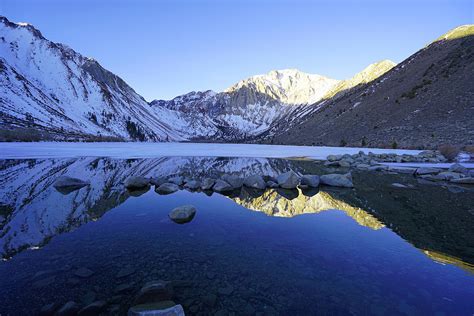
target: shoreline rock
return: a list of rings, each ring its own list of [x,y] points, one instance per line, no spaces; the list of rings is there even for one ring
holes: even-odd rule
[[[124,183],[126,188],[129,190],[134,190],[143,189],[149,186],[150,184],[150,179],[140,176],[133,176],[128,178],[127,178]]]
[[[352,174],[349,173],[345,174],[332,174],[322,175],[320,178],[320,182],[325,185],[339,187],[343,187],[352,188],[353,186],[351,175]]]

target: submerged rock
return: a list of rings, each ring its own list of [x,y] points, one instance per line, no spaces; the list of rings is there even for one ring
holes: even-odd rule
[[[181,224],[189,222],[193,219],[196,213],[196,209],[194,206],[190,205],[186,205],[175,208],[169,214],[170,219],[177,223]]]
[[[324,175],[320,177],[320,182],[323,184],[330,186],[341,187],[347,187],[352,189],[353,185],[350,173],[345,174],[332,174]]]
[[[98,315],[102,312],[103,312],[107,304],[105,301],[96,301],[86,306],[80,310],[79,309],[78,315],[81,316],[93,316]]]
[[[144,287],[140,290],[135,299],[134,302],[135,305],[155,302],[171,300],[173,293],[173,288],[172,283],[160,280],[156,280],[158,281],[153,281],[146,283]]]
[[[150,183],[155,186],[157,187],[164,183],[168,182],[167,181],[165,178],[159,177],[154,177],[150,179]]]
[[[40,316],[49,316],[54,315],[55,311],[61,306],[57,303],[49,303],[51,304],[44,305],[40,310],[38,314]]]
[[[293,189],[297,187],[299,185],[300,181],[300,177],[293,171],[289,171],[280,175],[277,177],[277,181],[280,187],[287,189]]]
[[[133,176],[128,178],[127,178],[125,182],[125,187],[130,190],[144,189],[145,188],[150,185],[150,179],[144,177],[138,176]]]
[[[252,175],[246,178],[245,177],[244,184],[245,186],[251,188],[264,190],[266,187],[266,183],[263,178],[259,175]]]
[[[93,271],[87,268],[82,267],[80,268],[74,272],[74,276],[75,275],[82,278],[87,278],[93,275],[94,273]]]
[[[76,302],[72,301],[68,301],[70,302],[65,303],[56,313],[55,315],[60,316],[70,316],[78,314],[79,308]]]
[[[185,314],[182,305],[177,305],[172,301],[163,301],[154,303],[137,305],[130,308],[128,312],[128,316],[184,316]]]
[[[90,184],[87,182],[77,178],[73,178],[68,176],[59,176],[61,177],[57,178],[53,185],[60,193],[67,194],[79,189]]]
[[[301,178],[301,185],[305,185],[309,187],[315,188],[319,186],[320,180],[319,176],[317,175],[303,175]]]
[[[218,179],[217,181],[216,179],[214,186],[213,185],[213,190],[217,192],[225,192],[232,191],[233,189],[233,188],[230,184],[223,180]]]
[[[160,194],[170,194],[175,192],[179,190],[179,186],[174,183],[164,183],[162,184],[156,188],[155,189],[156,192]]]

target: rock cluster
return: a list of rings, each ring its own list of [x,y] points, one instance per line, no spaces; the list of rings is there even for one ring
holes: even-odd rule
[[[351,155],[347,154],[341,155],[328,155],[325,164],[327,166],[344,167],[348,168],[353,167],[360,169],[368,169],[371,167],[383,162],[397,162],[395,163],[410,162],[439,163],[446,162],[447,160],[442,154],[437,151],[427,150],[428,151],[423,151],[416,155],[410,155],[406,154],[398,155],[394,153],[382,154],[375,154],[370,151],[367,155],[362,151],[356,154]]]
[[[173,193],[183,189],[194,192],[195,191],[216,192],[224,194],[240,189],[244,187],[249,189],[258,190],[264,190],[268,188],[277,188],[291,190],[298,188],[302,189],[317,188],[321,184],[330,186],[345,187],[353,187],[350,174],[332,174],[321,176],[310,174],[300,175],[293,171],[288,171],[275,177],[255,174],[245,177],[229,174],[225,174],[216,179],[211,178],[193,179],[180,176],[174,176],[167,178],[149,178],[137,176],[130,177],[124,182],[131,195],[134,192],[145,192],[149,189],[151,184],[155,186],[155,191],[159,194],[164,195]]]
[[[340,187],[353,187],[350,174],[333,174],[322,176],[308,174],[300,175],[293,171],[289,171],[279,175],[275,178],[271,176],[263,176],[255,174],[242,178],[235,175],[225,174],[218,179],[206,178],[199,180],[180,177],[176,176],[168,179],[163,179],[157,180],[152,178],[150,183],[155,183],[155,191],[160,194],[168,194],[173,193],[181,189],[185,189],[191,191],[212,191],[222,193],[231,192],[235,190],[239,190],[244,187],[257,190],[264,190],[268,188],[279,188],[292,190],[298,188],[304,189],[313,188],[317,188],[321,184]],[[324,177],[325,181],[319,180]]]
[[[447,181],[460,184],[474,184],[474,170],[469,170],[463,166],[456,163],[451,166],[447,171],[442,169],[434,168],[417,168],[414,173],[418,177],[425,180],[434,181]]]

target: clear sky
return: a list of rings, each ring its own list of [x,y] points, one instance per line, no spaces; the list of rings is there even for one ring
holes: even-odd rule
[[[119,75],[147,100],[166,99],[195,90],[221,90],[246,77],[276,69],[293,68],[338,79],[348,78],[371,63],[384,59],[399,62],[442,34],[459,25],[474,23],[474,0],[398,0],[322,1],[276,0],[204,1],[86,0],[0,0],[0,14],[15,22],[28,22],[33,24],[50,40],[66,44],[86,56],[95,58],[106,68]]]

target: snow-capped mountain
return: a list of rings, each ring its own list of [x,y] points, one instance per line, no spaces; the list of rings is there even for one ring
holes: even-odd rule
[[[272,71],[267,74],[254,76],[239,82],[220,93],[211,91],[199,92],[192,92],[175,98],[169,101],[159,100],[152,101],[151,105],[157,108],[165,108],[179,111],[192,122],[196,122],[195,127],[200,126],[206,128],[220,138],[229,139],[243,139],[249,136],[258,135],[265,131],[275,122],[286,118],[298,108],[317,102],[340,81],[321,76],[304,73],[295,69],[284,70]]]
[[[382,60],[382,61],[371,64],[356,74],[351,78],[339,81],[329,87],[326,91],[324,95],[314,102],[307,106],[296,108],[287,119],[276,121],[262,134],[258,135],[260,139],[272,139],[275,134],[281,133],[301,124],[302,121],[310,117],[314,113],[328,105],[328,103],[338,99],[349,93],[355,88],[373,81],[386,73],[396,65],[393,61],[387,60]]]
[[[170,124],[175,120],[176,114],[158,109],[152,111],[148,103],[120,78],[102,67],[97,61],[85,57],[64,45],[51,42],[42,36],[41,32],[28,23],[13,23],[4,17],[0,17],[0,84],[1,88],[0,99],[1,123],[18,133],[20,131],[27,133],[31,131],[42,133],[43,138],[63,139],[111,136],[127,140],[174,140],[178,141],[184,139]]]
[[[272,136],[282,125],[286,128],[324,106],[326,99],[331,98],[362,83],[368,82],[393,67],[393,63],[385,61],[371,66],[351,79],[341,81],[318,75],[308,74],[295,69],[278,70],[262,75],[257,75],[238,82],[222,92],[207,91],[187,93],[170,100],[156,100],[149,103],[132,89],[124,80],[105,69],[95,60],[83,56],[65,45],[49,41],[32,25],[24,23],[13,23],[4,17],[0,17],[0,140],[115,140],[140,141],[184,141],[189,140],[226,141],[245,141]]]

